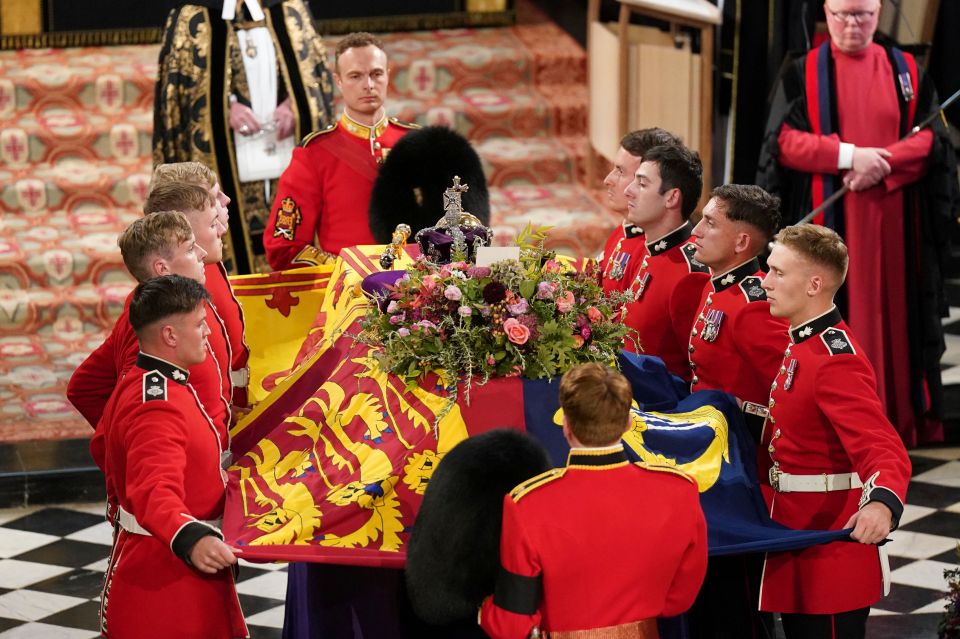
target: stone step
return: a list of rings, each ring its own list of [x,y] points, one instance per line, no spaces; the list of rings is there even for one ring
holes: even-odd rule
[[[91,113],[114,114],[132,110],[152,112],[153,94],[156,80],[159,45],[133,45],[110,47],[91,47],[76,49],[32,49],[0,52],[0,121],[22,114],[53,107],[83,109]]]
[[[66,158],[97,159],[112,159],[120,163],[139,164],[151,155],[152,113],[148,110],[138,109],[116,115],[102,114],[57,106],[51,106],[40,111],[23,114],[7,121],[0,133],[0,168],[20,169],[44,162],[55,162]]]
[[[142,206],[148,190],[151,173],[151,159],[142,156],[137,162],[123,164],[78,158],[69,158],[53,163],[42,163],[7,171],[0,171],[0,209],[34,218],[61,210],[72,211],[94,204],[101,206],[136,208]]]

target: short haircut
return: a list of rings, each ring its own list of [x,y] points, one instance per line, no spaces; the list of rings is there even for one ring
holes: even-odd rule
[[[178,182],[202,186],[211,190],[219,181],[217,176],[212,169],[198,161],[181,162],[160,164],[156,167],[151,178],[150,190],[152,191],[157,185],[172,182]]]
[[[341,55],[346,51],[352,48],[360,48],[368,46],[373,46],[386,53],[382,40],[373,34],[366,32],[354,32],[348,34],[338,41],[335,52],[337,65],[335,70],[339,71],[338,63]]]
[[[627,379],[614,368],[598,363],[590,363],[571,368],[561,379],[559,390],[559,400],[569,427],[575,437],[586,446],[598,446],[611,445],[620,439],[626,430],[627,420],[632,402],[632,389]]]
[[[681,213],[684,220],[688,220],[695,209],[702,191],[702,164],[698,153],[682,145],[659,145],[649,150],[643,157],[644,162],[654,162],[658,164],[661,181],[660,194],[665,193],[668,189],[679,188],[681,195]]]
[[[164,275],[141,283],[134,289],[129,308],[129,321],[139,339],[145,328],[170,316],[189,313],[195,310],[202,302],[210,300],[209,294],[200,282],[178,275]]]
[[[175,210],[180,211],[200,211],[215,203],[208,189],[201,185],[177,182],[165,182],[155,185],[150,192],[144,205],[144,213],[148,215],[154,212]]]
[[[159,256],[168,260],[172,259],[176,249],[180,244],[193,238],[193,231],[186,217],[178,211],[160,211],[136,220],[123,231],[118,238],[118,243],[124,263],[128,271],[141,283],[155,276],[148,263],[151,256]]]
[[[682,139],[678,136],[659,127],[651,127],[630,132],[623,136],[620,141],[620,146],[630,154],[635,157],[643,158],[649,150],[657,146],[666,145],[682,145]]]
[[[779,197],[770,194],[760,187],[755,185],[726,184],[714,188],[710,196],[721,201],[724,213],[729,220],[747,223],[763,233],[765,241],[769,241],[781,226],[780,202]]]
[[[781,244],[795,251],[811,262],[829,268],[837,277],[837,285],[842,284],[846,275],[848,263],[848,254],[846,245],[840,236],[834,231],[826,227],[814,224],[803,224],[785,227],[774,236],[774,242]]]

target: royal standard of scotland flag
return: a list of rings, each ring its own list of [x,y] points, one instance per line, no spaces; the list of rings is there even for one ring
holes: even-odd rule
[[[556,465],[564,465],[568,449],[562,434],[556,380],[496,379],[471,389],[469,405],[462,391],[455,406],[434,425],[448,399],[434,378],[412,390],[377,366],[368,346],[352,340],[368,303],[359,290],[360,279],[376,270],[376,249],[361,247],[344,251],[330,276],[313,339],[301,348],[295,371],[276,381],[273,391],[233,431],[234,465],[229,469],[224,529],[227,542],[242,548],[246,559],[256,561],[284,560],[400,567],[404,564],[405,546],[425,488],[445,453],[463,439],[500,426],[526,430],[545,445]],[[674,465],[697,479],[708,525],[711,554],[793,549],[847,537],[844,531],[791,531],[769,520],[757,485],[753,446],[733,397],[711,390],[687,396],[681,382],[667,373],[658,358],[623,354],[619,362],[635,393],[634,424],[624,439],[630,454],[647,462]]]

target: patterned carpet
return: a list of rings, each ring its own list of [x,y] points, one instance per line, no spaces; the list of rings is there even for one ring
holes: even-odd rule
[[[64,400],[65,383],[76,366],[105,336],[132,285],[121,264],[114,237],[139,214],[149,180],[153,93],[158,45],[0,52],[0,252],[0,442],[88,436],[89,428]],[[474,142],[484,162],[491,189],[493,223],[498,243],[508,243],[528,221],[555,226],[549,241],[554,249],[576,255],[595,255],[617,218],[598,204],[599,196],[583,187],[586,150],[586,67],[584,50],[528,3],[518,2],[518,26],[507,28],[446,30],[385,35],[392,71],[389,106],[391,115],[425,124],[450,124]]]
[[[96,637],[99,594],[112,532],[103,519],[103,503],[0,510],[0,639],[43,638],[83,639]],[[936,636],[936,628],[944,610],[946,586],[943,570],[957,565],[957,536],[960,524],[960,448],[941,448],[911,451],[914,472],[900,529],[891,534],[887,547],[891,566],[891,592],[870,611],[867,636],[873,639],[928,639]],[[286,585],[285,566],[278,564],[250,564],[243,561],[237,590],[253,639],[271,639],[281,637]]]

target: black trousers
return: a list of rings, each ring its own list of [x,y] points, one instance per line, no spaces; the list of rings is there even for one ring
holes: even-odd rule
[[[869,612],[869,607],[830,615],[794,614],[781,614],[786,639],[865,639],[866,623]]]

